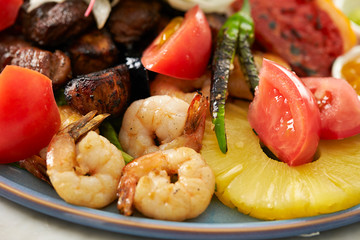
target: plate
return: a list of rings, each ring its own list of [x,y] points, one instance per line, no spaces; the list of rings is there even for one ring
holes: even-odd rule
[[[170,239],[214,239],[265,239],[287,237],[295,236],[328,230],[351,224],[360,220],[360,204],[354,207],[340,212],[312,217],[288,220],[268,221],[264,221],[250,217],[241,213],[236,210],[227,207],[214,197],[208,209],[200,216],[194,219],[183,222],[176,222],[157,220],[147,218],[139,214],[129,217],[121,215],[117,211],[115,203],[103,209],[99,210],[76,206],[68,204],[61,199],[50,185],[36,178],[25,170],[16,167],[12,165],[0,165],[0,196],[6,198],[19,204],[45,214],[71,222],[108,231],[145,237],[152,236],[152,237]]]

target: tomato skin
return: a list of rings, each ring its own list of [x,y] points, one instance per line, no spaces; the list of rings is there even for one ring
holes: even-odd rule
[[[356,92],[346,80],[329,77],[321,78],[310,77],[301,79],[313,93],[318,103],[320,109],[321,129],[320,138],[325,139],[341,139],[355,135],[360,133],[360,102]]]
[[[160,39],[164,31],[160,34],[144,52],[141,61],[145,68],[152,71],[173,77],[190,80],[198,78],[204,73],[210,59],[212,43],[211,32],[209,25],[205,16],[201,9],[197,6],[195,6],[186,13],[183,21],[179,29],[174,32],[161,46],[159,43]]]
[[[35,71],[15,66],[7,65],[0,75],[0,163],[5,163],[14,162],[31,156],[38,153],[42,148],[47,146],[53,136],[58,130],[60,126],[60,115],[53,94],[51,80],[45,76]]]
[[[312,161],[318,146],[320,130],[320,113],[316,102],[311,92],[294,73],[283,67],[269,60],[264,59],[262,68],[259,76],[260,80],[259,85],[256,90],[253,102],[250,104],[248,118],[251,125],[256,132],[263,143],[282,161],[291,166],[300,165]]]
[[[20,8],[23,3],[23,0],[0,0],[0,7],[1,5],[0,12],[0,31],[1,31],[9,27],[15,23],[18,13],[18,12]]]

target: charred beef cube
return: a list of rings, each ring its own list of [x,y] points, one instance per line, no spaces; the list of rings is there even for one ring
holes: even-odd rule
[[[17,50],[14,54],[11,64],[23,67],[37,71],[47,76],[51,79],[54,86],[59,86],[63,84],[70,78],[71,74],[71,66],[69,57],[61,51],[57,50],[53,53],[48,51],[42,50],[35,47],[25,47]]]
[[[108,113],[114,116],[121,114],[125,109],[129,101],[130,93],[130,81],[129,72],[126,65],[118,65],[118,66],[89,74],[80,76],[71,80],[67,85],[64,92],[68,104],[78,110],[81,114],[85,114],[93,110],[97,110],[100,113]]]
[[[6,65],[15,65],[23,67],[37,71],[45,75],[51,79],[54,86],[55,87],[59,86],[63,84],[71,78],[71,66],[69,57],[64,53],[59,50],[57,50],[53,53],[49,51],[40,49],[31,45],[23,40],[17,38],[9,37],[5,37],[0,39],[0,62],[1,72]]]
[[[14,53],[20,48],[25,47],[29,47],[32,45],[21,38],[12,36],[13,35],[7,35],[1,34],[0,37],[0,71],[2,71],[6,65],[12,64],[11,63],[11,62],[14,56]]]
[[[60,3],[46,3],[28,13],[22,11],[21,17],[22,31],[27,39],[33,41],[42,46],[57,46],[63,43],[85,31],[95,24],[95,21],[93,15],[87,17],[83,16],[88,6],[83,1],[75,0],[70,0]]]
[[[73,74],[77,75],[81,75],[99,71],[110,67],[114,65],[118,58],[118,50],[109,33],[104,30],[95,30],[91,32],[82,36],[73,42],[73,43],[68,50],[70,54],[71,61]]]
[[[138,41],[151,30],[155,28],[158,24],[161,16],[160,12],[161,8],[161,4],[157,1],[149,0],[121,0],[112,11],[108,23],[109,28],[116,42],[126,45],[130,45],[135,42]]]

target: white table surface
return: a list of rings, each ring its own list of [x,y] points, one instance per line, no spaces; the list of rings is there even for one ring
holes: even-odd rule
[[[144,238],[108,232],[79,225],[64,221],[32,210],[12,202],[0,196],[0,239],[5,240],[86,240],[139,240]],[[360,240],[360,222],[351,225],[329,231],[323,232],[318,235],[310,237],[300,237],[284,238],[284,240]],[[150,240],[151,238],[145,238]]]

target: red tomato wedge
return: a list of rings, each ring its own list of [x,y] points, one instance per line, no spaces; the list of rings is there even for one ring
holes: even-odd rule
[[[256,90],[254,100],[250,105],[248,118],[251,125],[258,135],[261,140],[277,158],[291,166],[301,165],[312,161],[318,146],[320,130],[320,113],[316,102],[311,92],[293,72],[269,60],[264,59],[262,68],[259,76],[260,80],[259,85]]]
[[[23,0],[0,0],[0,31],[5,29],[9,27],[15,23],[18,13],[18,12],[20,8],[23,3]]]
[[[5,163],[17,161],[31,156],[38,153],[42,148],[47,146],[53,136],[58,130],[60,126],[60,114],[53,95],[51,80],[45,76],[35,71],[20,67],[7,65],[0,75],[0,163]]]
[[[321,128],[320,138],[325,139],[341,139],[355,135],[360,133],[360,102],[356,92],[346,80],[333,78],[332,77],[320,78],[311,77],[302,79],[305,84],[313,93],[317,101],[320,110]]]
[[[207,20],[201,9],[197,6],[195,6],[186,13],[184,19],[175,18],[159,35],[143,53],[141,61],[145,68],[152,71],[173,77],[184,79],[195,79],[201,76],[205,71],[210,58],[212,44],[211,31]]]

